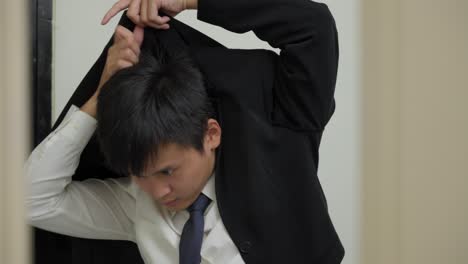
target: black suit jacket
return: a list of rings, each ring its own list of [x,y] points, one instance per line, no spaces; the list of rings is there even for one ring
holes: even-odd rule
[[[337,32],[334,20],[326,5],[306,0],[199,0],[198,19],[240,34],[252,30],[260,38],[281,51],[280,55],[264,50],[248,50],[228,49],[194,29],[174,19],[170,23],[172,28],[166,31],[146,30],[146,35],[153,33],[169,51],[188,50],[203,73],[209,93],[215,98],[219,121],[223,130],[216,168],[216,192],[221,219],[246,263],[341,263],[344,251],[329,217],[326,201],[317,176],[319,146],[323,130],[335,110],[334,93],[338,60]],[[103,178],[118,176],[105,168],[102,154],[94,137],[84,151],[74,179],[79,180],[98,175]],[[112,44],[111,40],[95,64],[82,81],[65,108],[55,126],[59,124],[71,104],[82,106],[95,91],[105,62],[107,48]],[[132,29],[132,25],[124,16],[120,23]]]

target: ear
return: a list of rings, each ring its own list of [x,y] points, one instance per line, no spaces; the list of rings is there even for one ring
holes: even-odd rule
[[[211,118],[207,120],[207,127],[204,139],[204,146],[205,152],[209,152],[213,151],[220,145],[221,141],[221,128],[218,122],[214,119]]]

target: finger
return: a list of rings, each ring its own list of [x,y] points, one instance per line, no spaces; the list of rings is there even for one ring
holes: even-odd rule
[[[150,18],[149,19],[149,23],[147,24],[153,24],[162,25],[168,23],[170,20],[170,18],[166,16],[162,17],[157,15],[152,14],[154,15]]]
[[[128,48],[122,51],[121,52],[121,58],[134,64],[138,63],[139,59],[135,52],[132,49]]]
[[[118,13],[128,7],[130,0],[120,0],[113,5],[104,16],[101,22],[102,25],[104,25],[108,23],[111,18],[112,18]]]
[[[143,32],[143,28],[142,28],[138,26],[134,26],[139,28],[136,29],[137,33],[137,38],[141,38],[141,40],[137,40],[132,32],[126,28],[120,29],[116,33],[116,40],[114,41],[114,45],[118,50],[122,50],[128,48],[129,48],[138,56],[140,56],[140,48],[141,42],[138,41],[143,41]],[[137,32],[141,30],[142,32]]]
[[[110,53],[109,61],[114,61],[116,64],[121,60],[127,61],[133,63],[131,64],[136,64],[139,60],[139,58],[132,49],[128,48],[119,49],[115,49],[111,55]],[[120,68],[118,67],[113,67],[116,68]]]
[[[148,8],[147,13],[148,11],[147,15],[150,21],[153,22],[155,17],[158,16],[158,7],[155,0],[149,0]]]
[[[165,10],[163,11],[168,15],[172,17],[174,17],[179,13],[176,12]]]
[[[148,22],[147,9],[148,4],[148,0],[141,0],[140,11],[140,19],[141,23],[146,24]]]
[[[162,24],[150,23],[149,26],[153,28],[159,29],[163,29],[166,30],[170,28],[170,25],[168,24]]]
[[[120,43],[119,42],[123,37],[121,31],[123,30],[118,27],[123,27],[119,25],[116,28],[115,32],[114,33],[114,45],[116,45],[116,43]]]
[[[128,39],[132,37],[133,35],[133,33],[131,31],[124,27],[120,25],[118,25],[115,32],[114,37],[114,42],[120,42],[124,39]]]
[[[138,57],[140,53],[140,49],[139,45],[133,36],[131,32],[129,33],[132,35],[126,35],[124,36],[115,43],[116,49],[120,50],[118,51],[124,50],[128,48],[132,50]]]
[[[167,16],[162,17],[159,15],[160,1],[161,0],[147,0],[149,1],[147,11],[148,9],[148,20],[150,20],[146,23],[147,25],[154,24],[152,25],[157,24],[162,25],[168,23],[170,20],[171,19]]]
[[[136,24],[141,25],[141,20],[139,12],[140,12],[140,6],[141,0],[133,0],[130,4],[130,5],[127,12],[127,16],[130,20]]]
[[[133,32],[133,36],[138,46],[139,47],[140,47],[143,41],[144,37],[144,31],[143,27],[137,26],[136,25]]]
[[[127,49],[131,49],[138,57],[140,54],[140,48],[137,43],[134,39],[126,39],[122,40],[116,45],[116,49],[120,51]]]
[[[116,64],[117,64],[116,67],[117,65],[116,69],[119,70],[133,66],[133,63],[132,62],[121,59],[122,60],[118,60]]]
[[[139,44],[135,41],[134,41],[129,48],[137,55],[138,58],[140,54],[140,48]]]
[[[140,54],[140,47],[136,40],[134,39],[133,38],[130,42],[126,42],[128,43],[123,47],[122,47],[123,49],[127,48],[131,49],[138,57]]]

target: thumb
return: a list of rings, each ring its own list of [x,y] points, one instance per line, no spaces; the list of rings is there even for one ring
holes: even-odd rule
[[[144,28],[137,25],[136,24],[133,32],[134,38],[139,46],[141,46],[142,43],[144,38]]]

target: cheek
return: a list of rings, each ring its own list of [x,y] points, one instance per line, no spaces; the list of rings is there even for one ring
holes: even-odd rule
[[[187,169],[181,170],[176,173],[178,174],[173,175],[171,179],[170,180],[173,191],[178,195],[182,197],[186,197],[192,195],[193,190],[197,188],[196,177],[196,172],[189,168]]]
[[[190,170],[188,170],[183,182],[187,190],[195,191],[199,191],[200,188],[203,188],[203,184],[207,177],[206,176],[207,172],[202,161],[203,160],[198,160],[192,164],[191,165]]]
[[[151,193],[151,182],[146,179],[135,179],[134,181],[138,186],[141,190],[148,194]]]
[[[140,189],[144,191],[144,192],[148,192],[149,188],[147,183],[142,182],[141,180],[137,180],[136,182]]]

